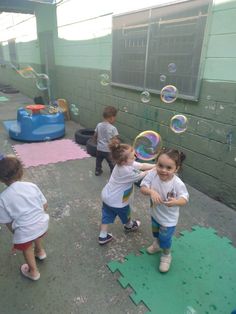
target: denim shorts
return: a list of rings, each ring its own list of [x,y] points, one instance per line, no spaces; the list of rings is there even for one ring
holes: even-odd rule
[[[161,225],[152,217],[151,219],[152,223],[152,230],[153,236],[159,240],[159,244],[162,249],[170,249],[171,247],[172,242],[172,238],[174,234],[176,227],[176,226],[169,227],[165,227]]]
[[[120,219],[123,224],[126,224],[130,219],[130,206],[128,205],[124,206],[126,207],[118,208],[109,206],[105,203],[103,201],[102,210],[102,224],[109,224],[113,223],[117,215]]]

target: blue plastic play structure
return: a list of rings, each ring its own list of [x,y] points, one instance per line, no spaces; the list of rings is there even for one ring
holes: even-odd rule
[[[25,108],[19,108],[17,112],[17,120],[12,123],[9,128],[9,134],[10,138],[20,141],[29,142],[47,141],[58,138],[63,137],[65,133],[65,128],[64,115],[61,111],[53,114],[41,114],[40,110],[34,111],[32,109],[32,114],[28,112]]]

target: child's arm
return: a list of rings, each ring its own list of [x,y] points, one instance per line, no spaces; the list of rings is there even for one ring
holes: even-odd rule
[[[6,223],[7,228],[12,232],[10,233],[14,233],[14,230],[12,228],[12,222],[10,223]]]
[[[182,206],[186,205],[188,201],[183,197],[178,198],[180,199],[173,198],[169,198],[168,201],[163,202],[166,206],[170,207],[175,206]]]
[[[150,170],[156,167],[156,165],[155,164],[145,163],[141,163],[141,165],[140,170],[141,170],[145,171]]]
[[[95,132],[93,136],[93,139],[96,144],[97,142],[97,132]]]
[[[45,203],[43,206],[45,211],[47,211],[48,207],[48,203]]]
[[[162,201],[160,194],[159,196],[159,193],[152,189],[145,186],[141,186],[140,191],[145,195],[149,195],[153,203],[158,204],[159,204],[163,203],[163,199]]]

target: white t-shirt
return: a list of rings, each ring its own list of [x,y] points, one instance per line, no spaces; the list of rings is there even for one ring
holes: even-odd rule
[[[98,123],[98,124],[95,129],[95,133],[97,134],[97,150],[105,152],[109,152],[108,144],[110,140],[114,137],[118,135],[118,133],[117,128],[110,123],[106,121]]]
[[[103,202],[112,207],[122,208],[129,204],[129,197],[131,196],[133,189],[133,183],[138,181],[143,178],[144,174],[140,170],[143,164],[135,161],[130,165],[124,165],[122,166],[116,165],[113,170],[109,181],[103,189],[101,194]]]
[[[40,190],[35,184],[28,182],[16,181],[6,188],[0,195],[0,223],[12,223],[12,229],[14,230],[13,239],[14,244],[24,243],[33,240],[37,238],[46,232],[48,228],[49,215],[45,213],[43,205],[47,203],[46,199]]]
[[[168,201],[168,196],[173,197],[178,199],[184,197],[188,202],[189,194],[184,183],[182,181],[178,176],[174,175],[172,179],[168,181],[162,181],[158,175],[155,168],[148,173],[142,181],[141,185],[152,189],[158,192],[162,199]],[[179,206],[175,206],[169,207],[163,204],[158,204],[155,206],[150,206],[150,214],[157,222],[163,226],[167,227],[176,226],[178,221],[179,215]]]

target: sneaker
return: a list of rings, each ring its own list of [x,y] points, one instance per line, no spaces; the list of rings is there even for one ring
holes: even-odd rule
[[[162,254],[160,260],[159,271],[163,273],[168,272],[171,264],[171,260],[172,260],[171,254],[168,255]]]
[[[158,252],[162,251],[162,250],[159,245],[157,241],[155,239],[153,243],[153,244],[149,246],[146,250],[148,254],[154,254]]]
[[[112,234],[108,233],[106,237],[105,238],[99,237],[99,244],[102,245],[103,245],[111,241],[113,238]]]
[[[102,170],[96,170],[95,173],[96,176],[100,176],[103,172]]]
[[[141,221],[137,220],[132,220],[132,225],[133,226],[129,227],[126,225],[124,225],[124,229],[126,232],[130,232],[135,231],[138,229],[141,224]]]

